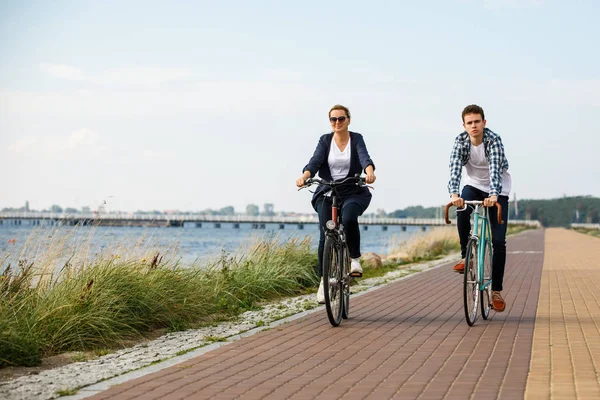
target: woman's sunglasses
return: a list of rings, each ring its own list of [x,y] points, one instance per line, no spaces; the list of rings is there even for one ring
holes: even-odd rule
[[[338,121],[340,122],[344,122],[345,121],[347,117],[345,116],[341,116],[339,117],[331,117],[329,118],[330,122],[335,123]]]

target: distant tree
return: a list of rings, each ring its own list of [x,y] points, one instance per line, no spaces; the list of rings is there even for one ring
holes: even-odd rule
[[[431,207],[425,208],[421,206],[411,206],[401,210],[397,210],[393,212],[388,214],[388,217],[393,218],[436,218],[437,207]]]
[[[598,223],[599,221],[599,212],[597,208],[596,209],[593,205],[588,208],[586,215],[586,223]]]
[[[265,203],[263,207],[264,207],[264,210],[263,215],[268,216],[273,216],[274,214],[274,205],[271,203]]]
[[[570,223],[580,221],[595,220],[596,215],[589,215],[595,210],[600,209],[600,198],[588,196],[577,196],[575,197],[565,197],[553,199],[535,200],[523,199],[519,199],[519,208],[525,210],[524,214],[521,218],[540,221],[544,226],[563,226],[567,227]],[[509,207],[509,220],[515,218],[513,207]]]
[[[258,216],[259,214],[259,208],[257,205],[253,204],[250,204],[246,206],[246,215],[249,216]]]
[[[25,211],[28,212],[30,211],[30,208],[29,201],[26,201],[25,206]]]
[[[51,212],[54,213],[62,213],[63,211],[63,209],[58,205],[52,205],[50,209]]]
[[[64,213],[71,214],[75,214],[79,212],[77,209],[69,207],[67,207],[64,211],[66,212]]]
[[[91,208],[88,206],[84,206],[81,208],[81,212],[84,213],[89,213],[91,212]]]

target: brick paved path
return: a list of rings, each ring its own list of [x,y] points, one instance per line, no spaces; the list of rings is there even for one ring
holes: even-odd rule
[[[598,377],[600,366],[600,239],[562,229],[547,229],[546,234],[546,249],[533,346],[533,353],[526,397],[530,399],[546,398],[585,399],[600,399],[600,382]]]
[[[269,399],[342,398],[469,398],[523,398],[527,381],[543,260],[544,232],[538,229],[510,239],[504,293],[508,306],[504,313],[491,313],[491,320],[479,319],[474,327],[469,328],[464,319],[461,288],[462,276],[452,272],[449,265],[427,271],[352,299],[350,319],[337,328],[330,326],[324,311],[315,313],[289,323],[238,341],[171,367],[113,387],[97,395],[94,399],[217,398]]]

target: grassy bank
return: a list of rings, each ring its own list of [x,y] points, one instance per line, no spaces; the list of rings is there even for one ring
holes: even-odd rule
[[[308,238],[291,240],[281,243],[276,239],[260,241],[251,246],[243,257],[225,254],[204,264],[185,268],[172,259],[167,260],[159,253],[143,259],[122,255],[101,256],[85,264],[68,261],[55,273],[47,261],[39,263],[22,258],[16,263],[1,264],[0,293],[0,366],[13,365],[31,366],[39,364],[40,358],[67,351],[84,351],[118,347],[125,343],[143,338],[145,334],[157,329],[180,330],[236,315],[255,306],[258,302],[301,293],[316,286],[318,279],[313,268],[318,261]]]
[[[577,232],[592,236],[600,238],[600,229],[596,229],[578,228],[574,228],[573,230]]]

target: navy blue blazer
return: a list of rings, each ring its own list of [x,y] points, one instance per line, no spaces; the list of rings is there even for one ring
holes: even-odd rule
[[[321,135],[314,153],[308,163],[303,169],[302,173],[308,170],[313,178],[318,172],[319,178],[329,181],[333,180],[328,163],[328,158],[334,134],[332,133]],[[362,134],[350,131],[351,147],[350,168],[347,176],[352,176],[362,173],[371,164],[375,170],[375,166],[369,155]],[[348,186],[341,188],[340,195],[343,199],[352,196],[352,200],[358,202],[362,207],[364,212],[370,203],[372,195],[367,187]],[[316,211],[316,205],[328,188],[324,186],[319,186],[316,190],[311,201],[313,207]]]

